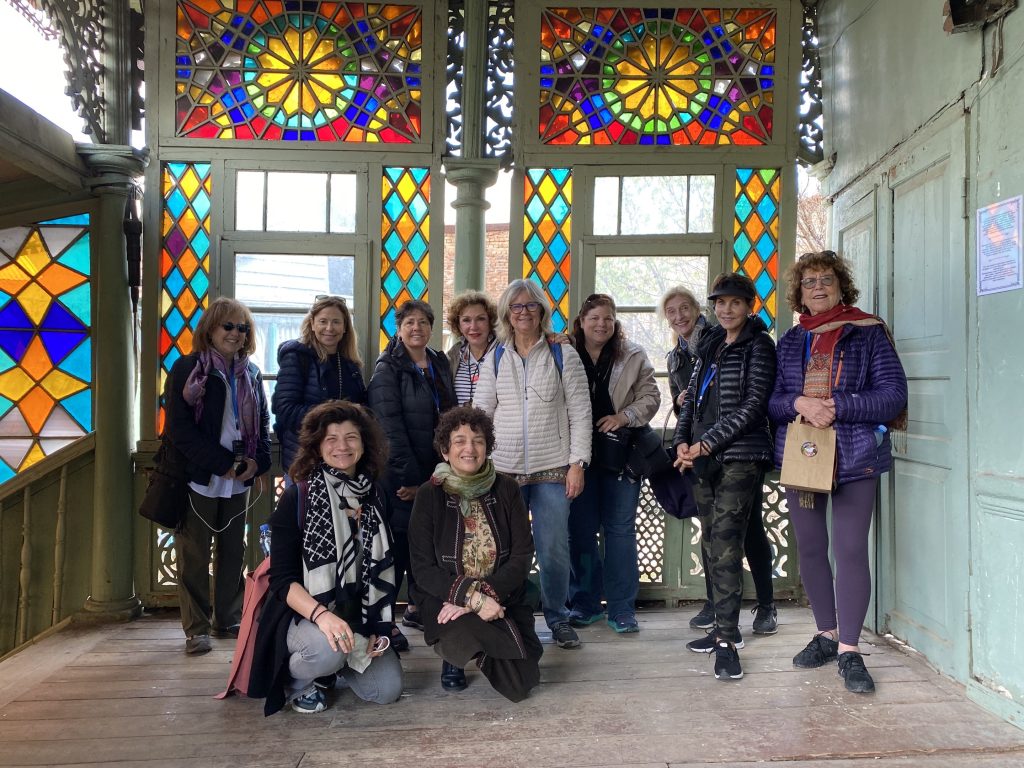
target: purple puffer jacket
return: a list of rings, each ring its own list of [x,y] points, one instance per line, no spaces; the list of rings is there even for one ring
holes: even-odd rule
[[[842,359],[840,379],[832,394],[835,401],[838,463],[837,482],[841,484],[874,476],[890,470],[892,462],[889,433],[878,428],[898,416],[907,402],[908,393],[906,377],[898,356],[882,325],[866,326],[846,325],[834,352],[832,377],[834,382],[837,368]],[[797,325],[782,336],[777,345],[778,363],[775,387],[769,402],[769,416],[777,426],[775,441],[775,465],[781,466],[788,424],[798,416],[793,403],[803,392],[805,339],[807,332]]]

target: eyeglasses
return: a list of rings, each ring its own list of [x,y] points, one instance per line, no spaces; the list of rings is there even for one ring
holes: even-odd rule
[[[331,299],[339,301],[343,304],[346,304],[346,300],[343,296],[326,294],[320,294],[315,296],[315,301],[320,301],[328,299]]]
[[[532,313],[538,311],[541,307],[541,303],[532,301],[531,302],[510,304],[509,308],[512,313],[519,314],[526,312]]]
[[[226,332],[230,332],[236,330],[243,334],[247,334],[250,330],[250,325],[247,323],[240,323],[224,322],[221,326]]]
[[[812,289],[819,284],[824,287],[829,287],[833,285],[836,279],[835,275],[824,275],[822,276],[805,278],[800,281],[801,287],[808,289]]]

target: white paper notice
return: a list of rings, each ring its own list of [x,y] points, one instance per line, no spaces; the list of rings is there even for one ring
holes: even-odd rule
[[[977,210],[977,292],[978,296],[1022,288],[1022,283],[1022,208],[1022,195],[1010,200],[992,204]]]

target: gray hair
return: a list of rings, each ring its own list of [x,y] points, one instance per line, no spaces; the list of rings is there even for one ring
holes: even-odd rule
[[[666,307],[670,301],[676,298],[683,298],[686,303],[688,303],[697,311],[698,315],[703,315],[703,308],[696,296],[691,290],[682,285],[676,285],[669,288],[662,297],[659,304],[659,313],[664,319]]]
[[[514,340],[514,330],[510,321],[510,306],[515,296],[524,291],[528,293],[530,301],[536,301],[541,307],[540,330],[542,334],[552,333],[550,302],[539,286],[531,279],[518,279],[511,282],[499,298],[497,309],[498,313],[497,336],[503,343],[508,343]]]

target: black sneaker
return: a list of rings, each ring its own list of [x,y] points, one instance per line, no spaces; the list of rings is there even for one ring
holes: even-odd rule
[[[689,626],[695,629],[709,629],[715,626],[715,616],[714,609],[710,601],[705,601],[704,605],[697,615],[690,619]]]
[[[580,647],[581,643],[577,634],[573,628],[566,622],[555,626],[552,630],[552,636],[556,645],[561,648],[566,649],[575,649]]]
[[[854,651],[843,652],[838,657],[838,671],[840,676],[844,678],[846,689],[851,692],[860,693],[867,693],[874,692],[875,688],[873,680],[866,668],[861,654]]]
[[[715,675],[717,679],[725,681],[742,679],[743,673],[735,644],[724,641],[718,641],[715,646]]]
[[[686,644],[687,649],[699,653],[711,653],[716,650],[716,634],[713,630],[704,636],[706,637],[691,641]],[[744,648],[744,642],[741,636],[732,644],[736,649],[740,649]]]
[[[758,604],[750,610],[754,614],[753,627],[753,634],[769,635],[774,634],[778,631],[777,610],[773,602],[766,604]]]
[[[441,682],[443,690],[455,692],[465,690],[468,684],[466,678],[464,670],[443,660],[441,674]]]
[[[302,714],[314,714],[322,712],[327,708],[324,693],[318,688],[313,686],[291,701],[291,708],[296,712]]]
[[[795,667],[804,668],[818,668],[830,661],[836,659],[838,655],[838,642],[824,635],[815,635],[805,648],[793,657],[793,663]]]
[[[421,631],[425,630],[421,619],[419,611],[413,606],[407,606],[404,612],[402,622],[403,626]]]
[[[390,640],[390,645],[396,652],[401,653],[408,652],[410,649],[408,638],[400,631],[396,625],[392,625],[392,632]]]

